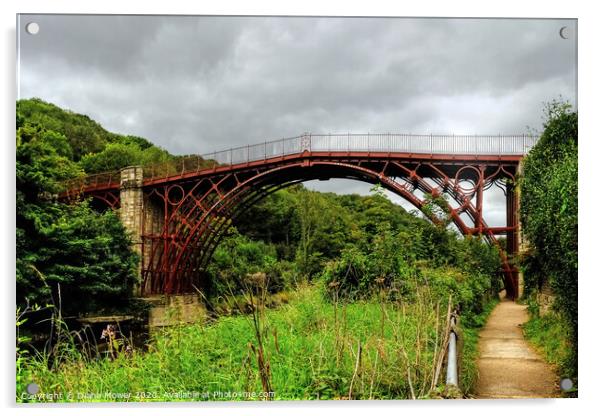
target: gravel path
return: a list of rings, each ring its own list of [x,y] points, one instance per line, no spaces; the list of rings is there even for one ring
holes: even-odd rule
[[[483,329],[480,333],[479,348],[480,355],[478,360],[479,378],[475,389],[477,398],[534,398],[559,397],[558,379],[552,367],[539,356],[525,340],[520,325],[528,320],[528,314],[525,306],[508,300],[504,300],[495,307]]]

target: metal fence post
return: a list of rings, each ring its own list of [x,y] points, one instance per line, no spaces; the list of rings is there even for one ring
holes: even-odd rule
[[[458,379],[457,356],[457,336],[455,330],[456,320],[455,316],[451,316],[451,328],[449,336],[448,353],[447,369],[446,378],[446,384],[449,385],[458,386]]]

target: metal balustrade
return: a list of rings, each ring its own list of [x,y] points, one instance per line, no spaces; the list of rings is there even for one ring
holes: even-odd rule
[[[215,161],[220,164],[234,164],[250,162],[306,152],[373,152],[431,154],[476,155],[524,155],[537,143],[538,137],[529,135],[419,135],[386,133],[388,134],[309,134],[251,145],[234,148],[228,150],[200,155],[203,159]]]
[[[539,137],[525,134],[521,135],[423,135],[390,133],[378,134],[313,134],[307,133],[299,136],[228,149],[200,155],[183,156],[166,163],[144,166],[144,178],[162,178],[210,169],[220,166],[240,164],[253,162],[309,152],[348,153],[354,152],[393,153],[464,155],[525,155],[535,145]],[[75,190],[76,188],[103,187],[119,184],[120,172],[104,172],[69,181],[65,185],[65,189]]]

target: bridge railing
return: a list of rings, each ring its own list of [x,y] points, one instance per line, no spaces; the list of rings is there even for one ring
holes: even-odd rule
[[[121,177],[121,171],[111,171],[109,172],[105,172],[88,175],[68,180],[62,183],[62,187],[65,191],[72,192],[76,192],[85,188],[108,187],[113,186],[111,185],[119,186]]]
[[[483,155],[524,155],[536,144],[538,137],[529,135],[422,135],[385,133],[387,134],[313,134],[307,133],[299,136],[233,148],[202,155],[181,156],[169,162],[143,166],[144,179],[157,179],[214,168],[220,166],[253,162],[307,152],[373,152],[430,154]],[[72,190],[118,185],[120,180],[120,171],[88,175],[65,183],[65,189]]]
[[[527,153],[537,142],[538,137],[529,135],[440,135],[384,134],[308,134],[299,136],[234,148],[228,150],[201,155],[204,159],[212,160],[220,164],[234,164],[250,162],[282,156],[301,153],[305,151],[316,152],[392,152],[430,154],[494,155],[522,155]]]

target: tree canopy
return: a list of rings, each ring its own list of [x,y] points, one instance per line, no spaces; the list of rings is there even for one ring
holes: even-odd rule
[[[17,113],[22,122],[30,126],[60,135],[65,139],[70,148],[70,154],[62,154],[75,162],[87,173],[95,173],[120,169],[127,166],[168,162],[176,159],[176,157],[145,139],[140,137],[113,133],[106,130],[99,124],[85,115],[75,113],[39,99],[34,98],[17,101]]]

